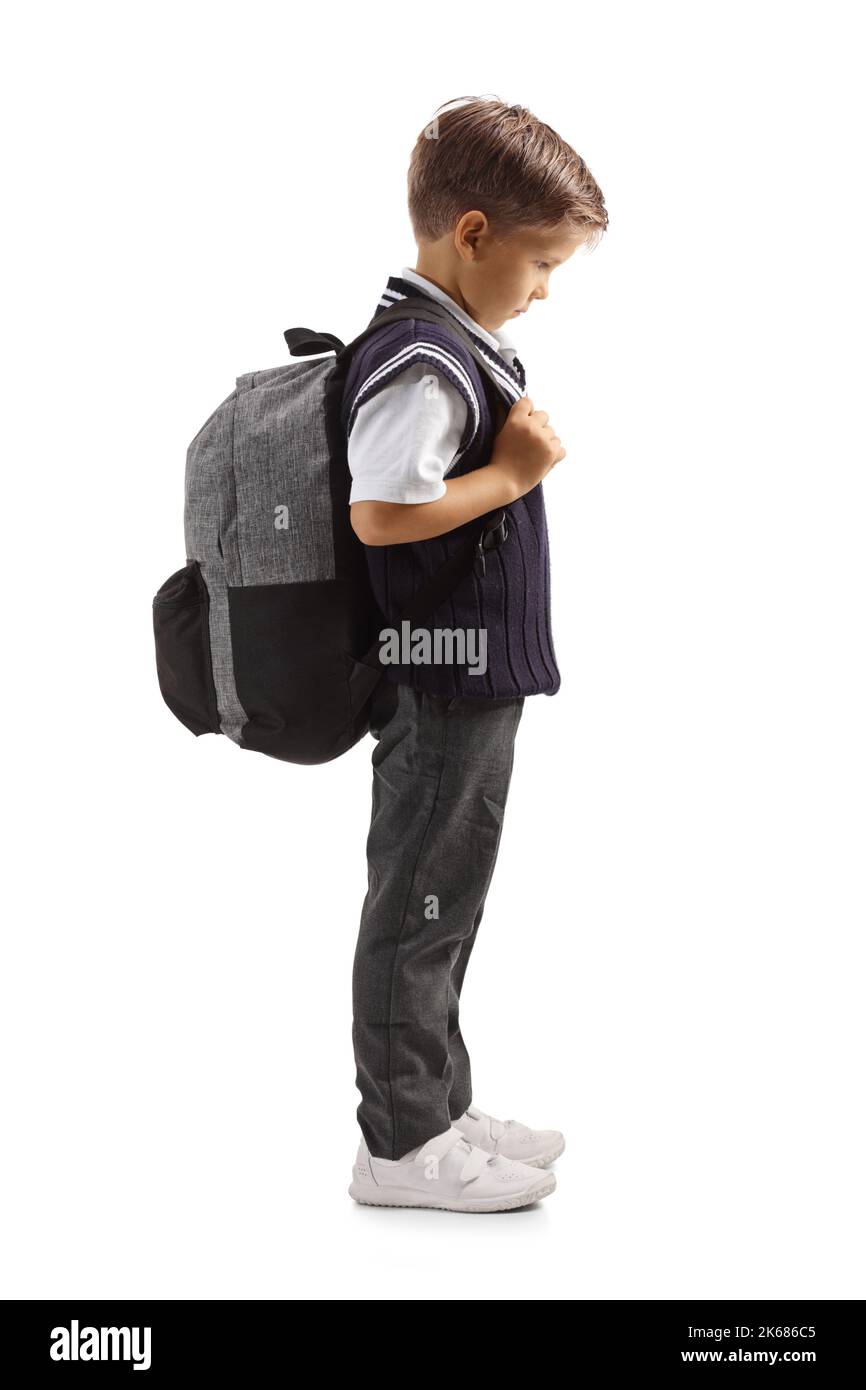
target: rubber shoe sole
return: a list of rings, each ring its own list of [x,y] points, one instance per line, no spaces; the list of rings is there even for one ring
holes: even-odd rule
[[[382,1189],[352,1182],[348,1189],[349,1195],[356,1201],[364,1205],[427,1208],[467,1213],[495,1212],[515,1209],[530,1205],[552,1193],[556,1186],[556,1177],[551,1173],[530,1189],[510,1197],[477,1199],[465,1198],[449,1198],[431,1199],[411,1189]]]

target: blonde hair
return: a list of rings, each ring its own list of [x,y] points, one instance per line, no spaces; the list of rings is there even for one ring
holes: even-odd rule
[[[553,130],[522,106],[506,104],[496,97],[462,97],[442,104],[417,139],[411,155],[408,173],[409,212],[416,241],[435,241],[452,229],[464,212],[475,208],[485,213],[495,233],[501,235],[528,228],[545,229],[561,226],[568,232],[581,234],[585,245],[594,248],[609,224],[601,191],[582,157]]]

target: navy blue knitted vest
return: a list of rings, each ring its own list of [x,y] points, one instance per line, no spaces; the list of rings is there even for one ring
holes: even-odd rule
[[[503,545],[486,553],[485,575],[468,574],[422,627],[426,628],[487,629],[487,672],[471,675],[467,664],[385,664],[385,678],[434,694],[495,698],[557,692],[561,683],[551,633],[548,535],[541,482],[507,507],[509,535]],[[447,475],[449,479],[490,463],[496,427],[488,393],[492,389],[466,347],[442,325],[407,319],[372,333],[355,354],[346,377],[342,405],[342,422],[347,439],[359,407],[408,365],[423,361],[457,386],[467,403],[467,422],[457,458]],[[444,534],[421,542],[365,547],[372,588],[386,626],[399,627],[399,616],[425,581],[481,527],[477,519]],[[525,374],[517,358],[511,366],[477,335],[469,333],[474,343],[491,363],[507,407],[525,393]],[[392,275],[388,281],[388,296],[376,309],[377,315],[399,298],[424,294],[417,286]]]

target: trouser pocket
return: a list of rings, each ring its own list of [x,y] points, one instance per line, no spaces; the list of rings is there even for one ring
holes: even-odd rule
[[[191,560],[167,579],[153,599],[153,621],[158,681],[165,702],[179,720],[197,736],[208,732],[219,733],[220,727],[212,667],[209,627],[209,595],[198,562]]]

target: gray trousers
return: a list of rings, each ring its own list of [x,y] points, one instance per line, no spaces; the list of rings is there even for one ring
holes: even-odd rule
[[[470,1063],[458,1020],[460,994],[497,856],[513,760],[513,745],[525,698],[441,697],[382,679],[374,697],[372,727],[374,737],[372,815],[367,843],[368,883],[353,966],[353,1039],[357,1085],[362,1098],[357,1113],[360,1129],[373,1157],[396,1159],[447,1128],[472,1102]]]

